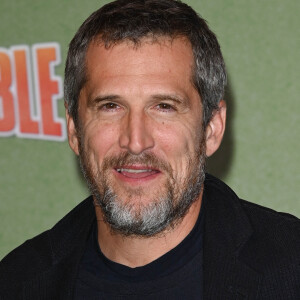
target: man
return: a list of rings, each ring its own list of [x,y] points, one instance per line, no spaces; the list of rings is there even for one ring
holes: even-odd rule
[[[0,265],[0,299],[249,299],[300,299],[300,263],[299,220],[292,216],[275,212],[239,199],[225,184],[204,172],[205,157],[212,155],[220,145],[225,129],[226,107],[223,98],[226,77],[223,59],[217,40],[204,21],[188,6],[175,0],[119,0],[106,5],[91,15],[82,25],[71,42],[66,65],[65,84],[66,114],[70,146],[79,158],[82,171],[92,194],[50,230],[25,243],[6,257]]]

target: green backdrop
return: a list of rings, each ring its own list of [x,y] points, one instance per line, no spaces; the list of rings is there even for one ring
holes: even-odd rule
[[[209,162],[209,170],[222,179],[234,189],[240,197],[259,204],[300,216],[300,204],[298,200],[299,168],[299,57],[300,0],[252,0],[213,0],[197,1],[185,1],[196,9],[208,22],[219,38],[227,66],[229,77],[229,82],[226,97],[228,104],[228,120],[226,134],[221,148]],[[89,194],[78,172],[76,159],[69,149],[67,142],[59,142],[12,137],[0,137],[0,225],[0,258],[25,240],[50,227],[85,197]],[[79,26],[90,13],[108,1],[53,0],[49,1],[31,0],[0,0],[0,47],[7,48],[21,44],[31,46],[36,43],[55,42],[60,43],[62,62],[66,57],[67,45]],[[55,74],[63,76],[63,63],[55,68]],[[58,100],[59,115],[63,116],[63,100]]]

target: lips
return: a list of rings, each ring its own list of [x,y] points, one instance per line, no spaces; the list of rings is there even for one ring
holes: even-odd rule
[[[133,166],[131,167],[124,167],[116,168],[115,170],[120,174],[128,178],[135,179],[140,179],[155,175],[156,174],[161,172],[158,170],[147,167],[139,167]]]

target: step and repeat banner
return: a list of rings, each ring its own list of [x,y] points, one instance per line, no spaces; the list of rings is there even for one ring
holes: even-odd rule
[[[12,249],[27,239],[51,227],[72,208],[87,196],[88,192],[81,177],[76,158],[68,147],[63,102],[63,73],[68,44],[82,22],[95,10],[110,1],[54,0],[50,1],[24,0],[1,0],[0,8],[0,171],[0,259]],[[205,18],[218,37],[226,61],[229,81],[225,98],[228,104],[228,119],[226,133],[221,147],[208,163],[209,171],[223,180],[234,189],[241,198],[282,211],[300,216],[300,204],[298,200],[299,168],[299,50],[300,46],[299,33],[300,22],[298,15],[300,4],[299,0],[270,0],[266,1],[226,0],[212,0],[198,1],[186,0],[189,4]]]

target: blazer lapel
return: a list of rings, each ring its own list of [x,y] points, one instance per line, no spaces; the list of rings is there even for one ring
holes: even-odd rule
[[[252,234],[252,227],[240,204],[239,200],[232,190],[220,181],[214,179],[209,176],[205,183],[203,203],[205,219],[204,238],[204,299],[256,299],[261,278],[259,273],[243,262],[241,251],[243,247],[247,242]]]
[[[83,254],[91,227],[91,226],[95,219],[95,213],[91,196],[83,202],[68,215],[64,218],[51,229],[49,233],[52,253],[51,265],[45,271],[39,274],[34,278],[27,281],[23,284],[23,299],[30,300],[34,299],[45,300],[65,300],[72,299],[80,261]]]

